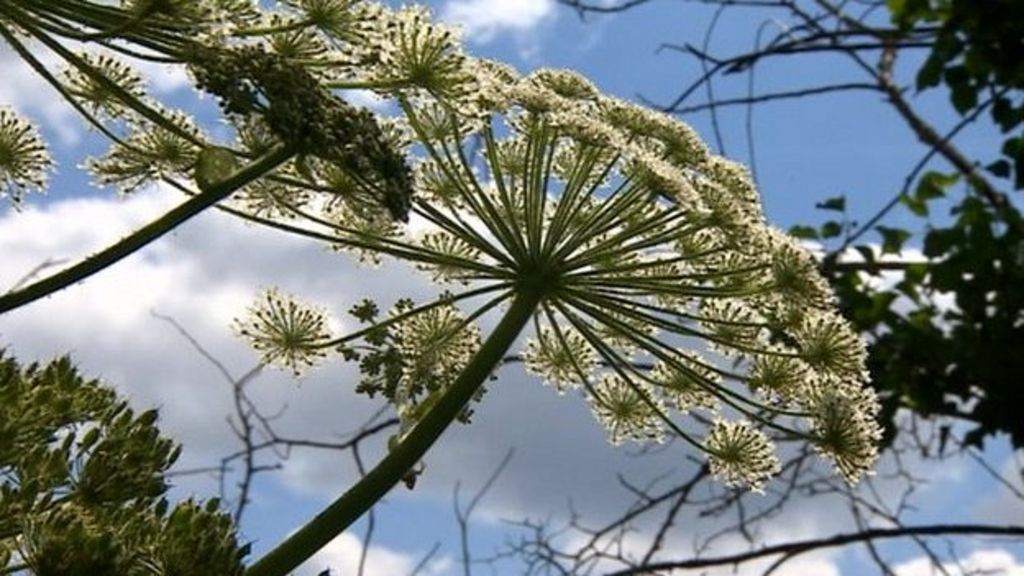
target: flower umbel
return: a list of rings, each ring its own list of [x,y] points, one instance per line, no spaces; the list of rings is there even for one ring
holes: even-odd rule
[[[45,189],[48,173],[53,163],[45,145],[35,128],[16,114],[13,110],[7,107],[0,107],[0,198],[7,197],[15,204],[19,204],[27,193]]]
[[[833,309],[834,301],[809,252],[765,222],[756,190],[745,167],[712,154],[690,126],[631,103],[604,96],[590,81],[570,71],[542,70],[528,75],[464,54],[455,31],[431,22],[427,10],[412,7],[393,12],[366,2],[292,0],[287,14],[269,21],[268,31],[319,38],[315,51],[244,45],[227,52],[197,51],[191,69],[240,124],[239,141],[244,150],[264,148],[266,139],[293,143],[302,154],[267,185],[249,187],[244,198],[251,218],[307,234],[373,265],[392,257],[428,274],[444,293],[418,306],[404,299],[389,317],[332,341],[315,313],[292,315],[303,322],[282,322],[288,307],[269,297],[247,325],[247,335],[264,357],[298,369],[334,349],[362,365],[364,393],[380,393],[397,407],[408,430],[459,379],[483,346],[476,321],[508,302],[532,301],[531,338],[520,356],[527,368],[561,393],[579,389],[609,432],[611,441],[658,440],[670,432],[710,456],[715,473],[730,484],[760,487],[778,468],[771,442],[759,428],[769,425],[780,437],[811,439],[851,483],[871,466],[878,429],[871,414],[863,341]],[[400,122],[381,122],[338,103],[329,89],[369,89],[397,104]],[[373,147],[341,137],[359,127],[373,126]],[[684,415],[697,411],[715,418],[706,441],[696,419]],[[820,382],[837,382],[844,394],[823,402]],[[415,223],[415,233],[389,220],[388,215]],[[480,371],[477,387],[492,374]],[[352,5],[351,19],[339,7]]]
[[[265,363],[281,365],[297,376],[326,356],[322,346],[331,339],[324,311],[300,303],[288,295],[283,294],[274,289],[266,290],[256,303],[249,308],[249,316],[245,319],[236,320],[235,330],[259,353]]]
[[[721,479],[729,486],[746,486],[755,491],[761,491],[765,481],[779,472],[781,466],[771,441],[764,433],[756,429],[749,423],[744,421],[732,422],[718,420],[713,423],[704,445],[709,454],[710,469],[713,475]]]
[[[593,411],[598,420],[608,429],[610,442],[614,445],[621,444],[624,440],[629,439],[639,442],[650,441],[661,442],[665,435],[663,422],[659,414],[664,408],[654,403],[652,392],[648,387],[639,387],[614,374],[605,374],[594,388],[589,400]]]

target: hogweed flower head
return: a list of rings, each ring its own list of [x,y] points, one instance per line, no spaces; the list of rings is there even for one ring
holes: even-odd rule
[[[665,428],[661,415],[665,408],[659,404],[656,396],[649,386],[629,381],[615,373],[606,373],[598,381],[589,397],[592,410],[600,423],[606,427],[609,433],[609,441],[614,445],[619,445],[626,439],[642,442],[649,441],[662,442],[665,435]]]
[[[745,421],[732,422],[717,420],[712,425],[704,445],[709,454],[709,462],[711,473],[731,486],[746,486],[755,491],[760,491],[766,481],[780,471],[781,465],[776,455],[771,441],[764,433]]]
[[[264,363],[281,365],[297,376],[326,356],[322,346],[330,337],[325,313],[321,310],[299,302],[292,297],[273,289],[264,292],[255,304],[251,306],[247,317],[236,321],[235,329],[262,357]]]
[[[527,368],[561,393],[579,389],[615,442],[656,440],[671,432],[709,455],[713,472],[730,484],[758,487],[778,469],[770,435],[808,438],[851,482],[872,467],[878,435],[873,396],[866,386],[864,343],[834,310],[834,299],[807,250],[765,222],[757,192],[745,167],[711,153],[691,127],[629,102],[605,96],[590,81],[568,70],[542,70],[523,76],[505,66],[465,55],[456,30],[434,22],[422,7],[391,11],[368,2],[333,0],[290,0],[288,13],[261,25],[279,36],[217,52],[200,48],[189,65],[203,87],[216,95],[239,127],[239,149],[255,151],[274,141],[293,142],[302,155],[268,182],[250,186],[242,199],[254,218],[283,221],[371,264],[394,257],[426,273],[446,291],[437,300],[415,305],[405,302],[386,317],[360,317],[367,326],[346,336],[329,335],[318,315],[277,295],[267,296],[240,327],[265,358],[297,369],[334,348],[362,365],[366,392],[384,391],[409,423],[462,373],[481,344],[476,320],[527,293],[537,304],[522,357]],[[389,124],[339,104],[334,89],[370,89],[397,105],[402,121]],[[713,423],[705,435],[684,413],[703,411]],[[408,215],[417,225],[415,234],[391,221]]]
[[[44,190],[48,179],[48,175],[53,163],[45,144],[35,128],[8,107],[0,107],[0,198],[7,197],[15,204],[19,204],[27,193]]]
[[[63,71],[64,83],[68,92],[92,112],[117,117],[129,116],[131,112],[117,93],[91,75],[76,67],[70,66]],[[92,68],[92,72],[101,76],[137,98],[142,99],[146,97],[145,83],[141,75],[129,65],[123,61],[106,54],[86,54],[81,55],[82,61]]]

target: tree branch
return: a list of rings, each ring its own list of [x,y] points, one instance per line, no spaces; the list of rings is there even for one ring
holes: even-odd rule
[[[821,549],[875,540],[919,536],[1024,536],[1024,526],[997,526],[970,524],[914,526],[888,529],[870,529],[854,533],[841,534],[826,538],[785,543],[747,552],[709,558],[654,563],[609,573],[605,576],[632,576],[647,575],[669,570],[685,570],[718,566],[736,565],[771,556],[782,554],[790,557]]]

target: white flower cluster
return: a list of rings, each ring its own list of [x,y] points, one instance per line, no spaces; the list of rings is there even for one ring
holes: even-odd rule
[[[245,189],[239,198],[246,217],[314,237],[375,264],[386,256],[409,262],[452,290],[438,301],[409,309],[353,336],[331,340],[321,313],[270,291],[238,327],[262,355],[297,371],[351,339],[372,340],[383,329],[396,338],[403,373],[397,403],[428,382],[451,382],[464,368],[480,344],[475,319],[524,293],[536,303],[532,339],[522,352],[527,368],[561,392],[579,388],[615,442],[656,440],[672,432],[709,455],[712,471],[728,483],[760,487],[778,468],[770,438],[757,428],[768,423],[778,435],[807,438],[851,483],[870,470],[878,453],[877,401],[867,385],[864,342],[836,312],[833,297],[806,249],[765,222],[758,194],[745,168],[710,152],[693,129],[667,116],[603,94],[588,80],[570,71],[540,70],[523,77],[509,67],[465,54],[456,29],[432,22],[428,10],[410,6],[396,11],[362,0],[289,0],[269,15],[245,0],[140,2],[132,33],[153,35],[152,50],[189,66],[199,87],[215,95],[237,132],[235,143],[219,147],[246,163],[281,141],[297,153],[290,162]],[[153,180],[189,177],[212,145],[187,117],[165,110],[145,96],[134,72],[110,57],[68,57],[76,71],[65,74],[66,91],[116,143],[109,154],[89,164],[99,181],[130,192]],[[35,133],[0,110],[0,176],[6,193],[16,198],[43,183],[49,163]],[[369,89],[393,103],[403,118],[387,122],[343,102],[346,89]],[[685,414],[696,410],[714,422],[704,440]],[[411,215],[428,231],[413,235],[394,223]],[[202,23],[199,41],[176,32],[184,21]],[[471,313],[459,312],[486,295],[489,299]]]
[[[264,363],[280,365],[298,376],[325,356],[324,346],[330,339],[326,316],[323,310],[301,303],[289,295],[271,289],[264,292],[261,296],[249,309],[248,317],[235,321],[235,329],[261,356]]]
[[[7,197],[17,205],[27,193],[44,190],[53,162],[46,147],[35,128],[8,107],[0,107],[0,198]]]
[[[476,247],[476,257],[465,257],[446,247],[420,245],[446,261],[434,266],[426,256],[418,264],[440,278],[538,282],[545,294],[536,333],[523,352],[527,368],[561,392],[581,387],[614,443],[658,439],[668,431],[690,438],[695,427],[677,423],[672,414],[703,409],[716,421],[705,440],[691,441],[709,455],[714,473],[730,484],[760,487],[779,468],[770,437],[757,429],[756,423],[772,420],[778,435],[807,438],[851,483],[871,469],[878,452],[877,402],[867,386],[865,344],[833,309],[834,300],[811,255],[796,242],[765,223],[756,191],[745,168],[710,153],[690,127],[627,102],[601,96],[591,83],[571,72],[543,70],[522,78],[494,75],[479,81],[508,96],[492,100],[481,125],[480,100],[466,107],[420,97],[406,101],[408,120],[428,156],[420,169],[435,205],[418,204],[419,213],[451,237],[461,238],[460,253]],[[478,157],[466,157],[462,145],[467,129],[485,142]],[[479,176],[472,166],[486,166]]]
[[[360,214],[346,213],[332,219],[338,246],[408,261],[454,291],[468,294],[498,293],[498,301],[524,289],[542,293],[533,336],[522,353],[526,368],[562,393],[580,388],[613,442],[657,440],[673,432],[708,454],[714,473],[732,485],[760,486],[779,469],[770,437],[757,428],[769,420],[777,434],[807,438],[851,483],[871,469],[878,450],[877,401],[866,386],[864,343],[834,311],[834,300],[811,255],[791,238],[765,224],[758,195],[745,168],[710,152],[693,129],[671,118],[619,99],[606,97],[587,79],[566,70],[541,70],[522,77],[509,68],[465,55],[454,30],[431,22],[425,9],[411,7],[394,12],[361,4],[360,20],[332,75],[335,87],[372,89],[400,104],[415,150],[420,150],[414,178],[419,196],[412,209],[430,228],[413,237],[359,222]],[[409,347],[402,356],[424,358],[407,369],[429,375],[433,363],[445,370],[462,365],[473,347],[466,344],[454,361],[436,348]],[[678,423],[677,415],[703,410],[715,423],[702,441],[692,424]],[[427,307],[414,334],[426,334],[454,309]],[[475,155],[466,154],[469,137],[483,144]],[[463,330],[467,343],[479,335]]]
[[[455,306],[443,305],[413,316],[399,324],[398,347],[403,357],[404,367],[401,388],[407,389],[406,396],[410,396],[422,389],[441,388],[455,379],[480,345],[479,331]]]

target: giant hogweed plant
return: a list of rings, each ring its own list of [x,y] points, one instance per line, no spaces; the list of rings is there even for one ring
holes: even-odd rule
[[[0,297],[4,310],[24,304],[112,263],[212,204],[239,217],[316,240],[372,266],[385,258],[407,262],[438,284],[438,297],[422,303],[403,298],[385,313],[369,298],[350,311],[364,326],[351,334],[333,334],[322,310],[274,290],[266,292],[235,325],[265,361],[301,374],[331,354],[360,365],[359,391],[391,402],[403,422],[381,463],[325,510],[245,571],[251,575],[285,575],[351,524],[400,480],[414,481],[418,462],[450,423],[468,419],[496,367],[511,354],[559,394],[572,393],[587,402],[614,444],[679,438],[707,457],[711,471],[728,485],[760,489],[779,469],[774,439],[809,441],[851,483],[870,471],[876,456],[878,404],[866,384],[864,344],[840,315],[810,253],[764,221],[757,193],[744,167],[711,153],[692,129],[675,120],[603,94],[572,71],[543,70],[524,76],[505,66],[465,55],[455,30],[432,21],[423,7],[392,9],[356,0],[288,0],[270,12],[244,0],[139,0],[115,6],[81,1],[0,1],[0,35],[98,130],[114,142],[108,154],[85,163],[98,183],[129,193],[160,180],[190,196],[182,205],[124,241],[49,278]],[[232,142],[214,142],[187,114],[164,107],[148,95],[130,60],[186,65],[197,88],[215,96],[236,135]],[[0,175],[5,193],[16,203],[44,184],[51,162],[36,131],[6,108],[0,114]],[[349,105],[341,95],[352,89],[375,91],[398,113],[385,119]],[[69,66],[58,76],[37,59],[36,47],[51,51]],[[701,435],[688,413],[710,424]]]

